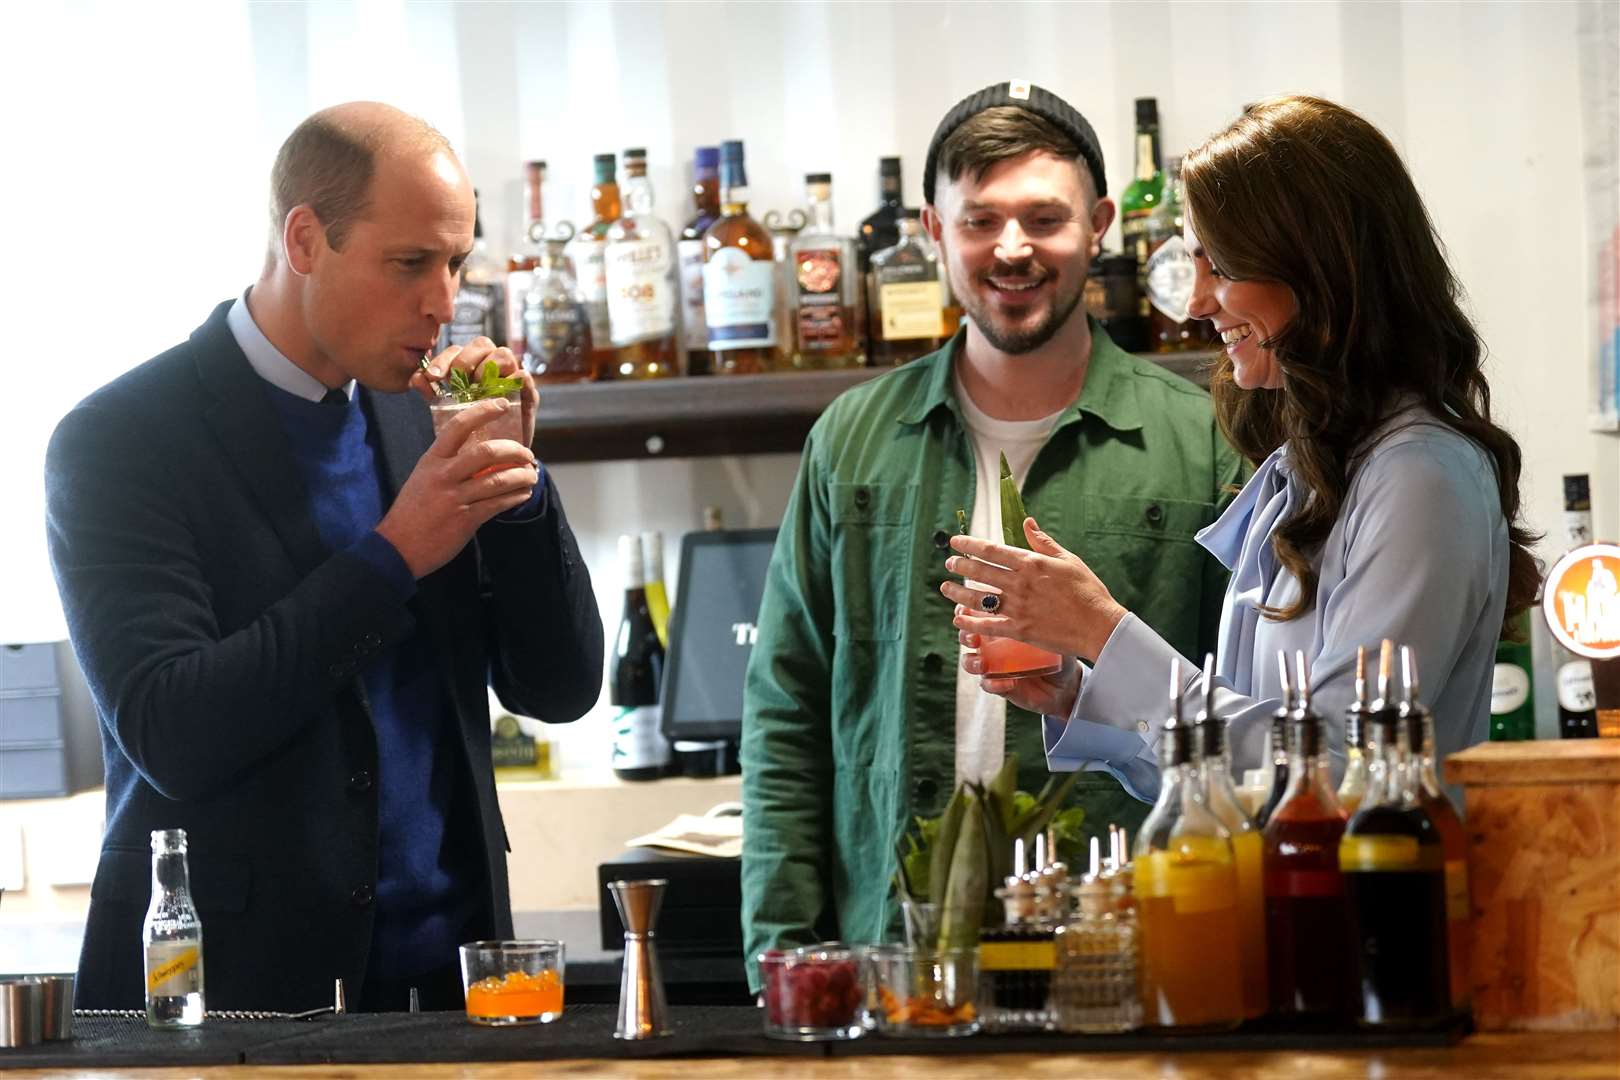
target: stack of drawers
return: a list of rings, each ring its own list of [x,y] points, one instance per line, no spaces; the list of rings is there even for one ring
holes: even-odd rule
[[[0,646],[0,799],[35,798],[68,794],[68,775],[60,701],[61,695],[52,643]]]

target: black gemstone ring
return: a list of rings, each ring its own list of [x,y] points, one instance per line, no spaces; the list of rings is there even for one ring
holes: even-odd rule
[[[985,594],[982,598],[980,603],[983,610],[989,613],[994,613],[999,609],[1001,602],[1000,596],[996,594]]]

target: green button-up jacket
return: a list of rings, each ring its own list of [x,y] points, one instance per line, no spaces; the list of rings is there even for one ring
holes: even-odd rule
[[[762,949],[807,943],[830,933],[850,942],[886,939],[896,912],[890,889],[896,843],[912,817],[939,814],[954,785],[957,641],[952,604],[939,593],[958,507],[972,513],[975,485],[974,449],[953,388],[953,362],[965,336],[959,333],[945,348],[845,392],[820,417],[809,435],[770,565],[747,675],[741,751],[745,815],[741,905],[751,982],[758,983],[752,958]],[[1022,491],[1029,511],[1053,538],[1085,559],[1120,603],[1144,619],[1184,656],[1212,650],[1227,574],[1194,540],[1194,532],[1213,521],[1242,478],[1243,464],[1218,433],[1207,394],[1187,381],[1120,350],[1094,320],[1092,356],[1081,394],[1063,413],[1032,465]],[[1083,777],[1073,798],[1086,807],[1088,827],[1102,832],[1110,820],[1135,827],[1146,810],[1105,773]],[[1038,718],[1009,706],[1005,749],[1020,756],[1020,788],[1038,790],[1047,774]]]

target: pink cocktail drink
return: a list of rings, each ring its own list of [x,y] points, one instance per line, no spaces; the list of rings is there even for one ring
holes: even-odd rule
[[[468,436],[468,443],[493,439],[507,439],[524,444],[521,401],[521,391],[514,391],[506,396],[510,404],[508,408],[474,429]],[[435,438],[448,423],[462,412],[482,403],[456,401],[447,397],[429,404]],[[474,474],[480,476],[501,470],[493,467]]]
[[[1054,674],[1061,669],[1062,659],[1058,654],[1014,639],[982,636],[979,651],[983,676],[1002,678],[1019,678]]]

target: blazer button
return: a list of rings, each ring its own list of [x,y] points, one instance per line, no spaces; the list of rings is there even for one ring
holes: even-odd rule
[[[1145,517],[1148,522],[1153,525],[1157,525],[1162,522],[1164,515],[1163,508],[1157,503],[1150,503],[1145,511]]]
[[[932,537],[932,541],[937,550],[947,550],[949,546],[949,540],[950,534],[943,529],[940,529],[935,531]]]
[[[372,786],[372,777],[368,771],[361,769],[352,774],[348,781],[348,787],[354,792],[365,792],[370,790]]]
[[[924,655],[922,663],[925,672],[932,675],[940,672],[943,666],[943,659],[937,652],[930,652]]]
[[[854,502],[857,508],[865,509],[869,505],[871,497],[868,489],[864,487],[858,487],[853,494]]]
[[[375,897],[371,885],[362,884],[354,889],[351,894],[351,902],[358,907],[365,907],[370,905]]]
[[[374,632],[368,632],[361,638],[361,644],[369,649],[375,649],[381,646],[381,639],[379,635]]]

